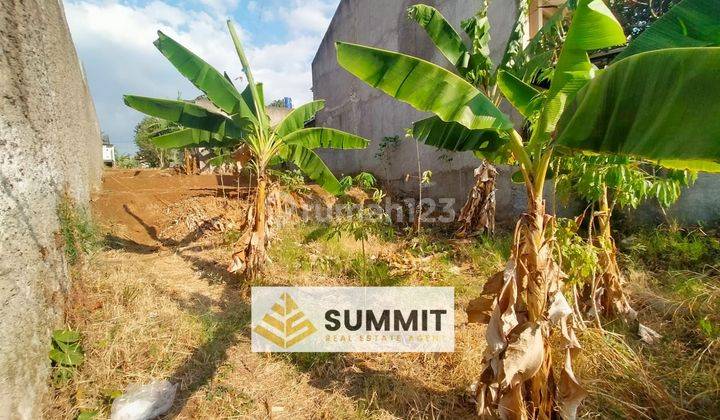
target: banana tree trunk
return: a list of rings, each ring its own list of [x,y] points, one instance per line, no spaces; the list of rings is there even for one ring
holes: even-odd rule
[[[259,176],[254,215],[254,219],[253,230],[246,249],[246,254],[245,279],[255,279],[259,274],[266,259],[266,216],[267,180],[264,174]]]
[[[539,198],[531,201],[529,212],[522,216],[515,229],[512,255],[504,270],[494,276],[485,284],[482,296],[471,302],[468,311],[469,320],[487,323],[486,341],[487,345],[484,357],[484,369],[479,381],[476,396],[478,415],[484,418],[529,419],[574,418],[580,401],[585,397],[585,391],[581,388],[572,371],[572,359],[580,347],[572,327],[572,310],[562,292],[564,275],[553,256],[555,221],[553,216],[546,214],[544,202]],[[560,340],[552,340],[561,344],[565,359],[564,367],[558,377],[553,373],[550,336],[559,331]]]
[[[459,215],[458,220],[460,227],[456,233],[456,237],[460,238],[472,236],[478,234],[493,234],[495,226],[495,185],[498,172],[494,166],[485,160],[474,170],[475,184],[470,193],[468,198]]]
[[[258,177],[257,186],[256,199],[253,207],[249,209],[252,226],[252,230],[249,237],[247,244],[243,250],[235,253],[232,257],[232,261],[227,270],[231,272],[243,271],[245,279],[249,280],[253,280],[258,277],[267,258],[266,250],[267,238],[266,204],[267,198],[267,177],[263,174]]]
[[[617,260],[617,248],[611,233],[611,223],[612,209],[609,204],[607,188],[601,197],[599,204],[601,210],[595,215],[599,228],[596,241],[600,251],[598,262],[599,267],[595,281],[595,288],[587,295],[594,296],[596,305],[603,315],[608,318],[618,315],[627,316],[634,320],[636,313],[630,305],[629,300],[624,290],[624,281]]]

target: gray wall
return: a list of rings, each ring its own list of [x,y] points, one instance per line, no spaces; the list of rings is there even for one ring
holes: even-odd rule
[[[0,139],[0,338],[0,418],[39,418],[49,373],[50,331],[62,325],[62,308],[70,285],[60,237],[56,210],[61,196],[66,195],[81,206],[87,206],[92,189],[99,186],[101,171],[101,140],[95,112],[69,32],[61,3],[57,0],[1,0],[0,5]]]
[[[339,174],[350,174],[368,170],[384,180],[384,187],[395,196],[417,196],[417,182],[405,182],[405,174],[417,174],[415,142],[404,139],[405,129],[426,115],[366,85],[338,66],[334,41],[345,41],[369,45],[414,55],[451,68],[418,25],[407,19],[405,10],[414,3],[425,3],[438,8],[453,26],[459,30],[460,21],[474,14],[480,5],[480,0],[342,0],[312,64],[314,98],[326,100],[326,108],[318,114],[316,122],[318,126],[334,127],[358,134],[371,140],[372,144],[364,151],[323,152],[323,156],[332,170]],[[421,144],[421,159],[423,170],[433,171],[433,184],[423,194],[434,198],[455,197],[457,209],[463,204],[472,185],[472,170],[480,163],[469,153],[447,155],[453,158],[451,162],[442,159],[443,153]],[[701,176],[696,186],[686,192],[669,213],[685,223],[720,220],[720,176]],[[516,17],[516,0],[495,0],[490,2],[489,16],[491,24],[491,54],[495,64],[499,61]],[[497,218],[499,222],[513,222],[526,206],[524,186],[510,182],[511,168],[504,166],[500,168],[497,189]],[[654,203],[643,207],[632,215],[638,222],[649,223],[661,220],[661,214]],[[377,159],[375,155],[383,138],[398,135],[402,140],[400,146],[385,153],[384,160]],[[559,208],[559,214],[572,215],[575,210]],[[553,208],[548,192],[548,211]],[[511,112],[508,106],[501,106],[505,112]],[[547,184],[546,191],[551,191],[551,185]]]

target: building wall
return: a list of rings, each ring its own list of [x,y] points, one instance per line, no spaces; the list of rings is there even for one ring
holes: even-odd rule
[[[100,133],[93,104],[68,29],[60,0],[3,0],[0,4],[0,168],[0,338],[0,418],[39,418],[50,368],[48,356],[51,331],[62,325],[62,308],[70,285],[60,237],[57,210],[60,199],[64,196],[81,206],[87,206],[92,190],[99,186],[102,165]]]
[[[421,113],[356,79],[337,64],[335,41],[353,42],[411,54],[451,68],[420,27],[406,17],[406,8],[417,3],[424,3],[438,8],[453,26],[459,30],[460,21],[476,13],[480,0],[342,0],[312,64],[314,98],[326,100],[326,108],[317,115],[316,124],[356,133],[371,140],[371,145],[365,151],[331,151],[322,153],[330,168],[338,174],[350,174],[369,170],[385,182],[384,188],[397,197],[417,196],[417,181],[413,178],[406,180],[406,174],[417,175],[416,142],[404,140],[405,129],[428,114]],[[471,153],[448,154],[420,144],[420,157],[422,169],[433,171],[433,183],[424,190],[424,195],[435,198],[448,197],[455,199],[457,210],[463,204],[473,183],[472,171],[479,163]],[[720,188],[720,176],[703,175],[692,189],[686,192],[669,213],[685,223],[720,220],[720,205],[717,192]],[[495,63],[499,62],[516,17],[517,10],[515,0],[496,0],[490,2],[489,17],[491,24],[491,55]],[[524,187],[509,181],[514,169],[501,165],[497,188],[497,218],[499,222],[513,222],[526,207]],[[652,223],[662,219],[656,204],[648,204],[630,216],[639,222]],[[400,136],[399,146],[386,151],[380,159],[376,156],[384,137]],[[549,182],[546,188],[549,209],[553,209],[551,187]],[[567,209],[560,206],[557,212],[567,215],[575,213],[578,209]],[[511,114],[511,109],[504,103],[500,108]]]

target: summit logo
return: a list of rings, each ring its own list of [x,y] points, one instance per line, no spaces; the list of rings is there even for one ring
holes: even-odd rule
[[[455,313],[453,288],[447,287],[251,287],[251,347],[253,352],[453,352],[455,343],[454,336]]]
[[[272,306],[270,311],[263,316],[261,323],[254,328],[254,332],[282,349],[287,349],[300,342],[318,330],[299,308],[297,304],[288,293],[282,293],[279,301]]]

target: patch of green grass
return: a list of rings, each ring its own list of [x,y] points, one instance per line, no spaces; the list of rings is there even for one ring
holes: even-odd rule
[[[471,245],[463,249],[463,252],[470,261],[474,269],[484,275],[489,276],[498,271],[510,257],[512,244],[512,236],[505,234],[499,233],[494,236],[483,236],[473,241]]]
[[[270,258],[279,266],[291,270],[309,271],[312,267],[308,253],[307,248],[303,243],[304,238],[313,228],[312,224],[302,223],[297,224],[293,224],[282,229],[277,236],[277,240],[272,243],[269,249]]]
[[[684,270],[688,269],[701,270],[707,265],[717,265],[720,260],[720,239],[697,228],[688,230],[671,227],[661,227],[656,229],[639,231],[621,241],[621,247],[628,252],[632,260],[639,262],[644,267],[654,271],[677,270]]]
[[[64,251],[68,261],[71,265],[76,263],[81,257],[101,248],[102,244],[102,240],[97,228],[93,222],[88,211],[79,208],[72,203],[69,198],[66,197],[61,200],[57,210],[58,217],[60,225],[60,233],[63,237]]]
[[[299,370],[303,372],[309,372],[316,366],[325,364],[340,357],[340,354],[336,353],[325,353],[319,352],[315,353],[305,352],[300,352],[296,353],[283,353],[279,354],[279,357],[283,358],[294,365]]]
[[[364,263],[363,258],[360,256],[351,259],[347,268],[346,273],[349,277],[358,279],[363,286],[393,286],[401,284],[404,280],[401,276],[396,275],[392,273],[390,265],[385,261],[368,258]]]

